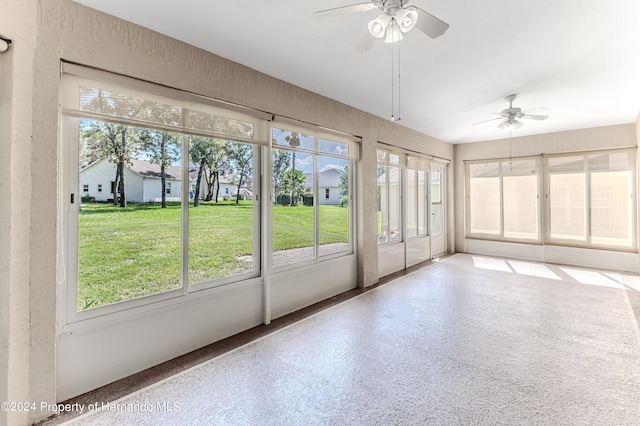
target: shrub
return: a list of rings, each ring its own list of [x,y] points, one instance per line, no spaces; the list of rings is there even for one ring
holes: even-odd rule
[[[291,198],[289,194],[281,194],[276,196],[276,204],[283,205],[290,205],[291,203]]]

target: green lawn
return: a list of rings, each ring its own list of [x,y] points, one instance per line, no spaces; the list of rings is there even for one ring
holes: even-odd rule
[[[182,240],[180,203],[169,203],[165,210],[155,203],[129,204],[125,209],[104,203],[83,203],[79,218],[79,247],[78,310],[95,307],[179,288],[181,287]],[[253,271],[253,201],[244,201],[237,205],[233,202],[203,203],[197,208],[189,207],[188,280],[191,284]],[[313,208],[302,206],[273,206],[273,239],[274,251],[313,245]],[[348,241],[348,208],[321,205],[319,209],[320,226],[319,231],[320,244]]]

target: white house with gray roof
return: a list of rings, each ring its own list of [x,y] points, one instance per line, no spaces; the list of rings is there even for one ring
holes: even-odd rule
[[[131,159],[131,163],[125,165],[125,181],[127,202],[160,202],[162,194],[160,166],[147,160]],[[108,201],[114,199],[116,164],[104,159],[95,162],[80,170],[79,181],[79,191],[80,197],[91,197],[97,201]],[[166,201],[180,201],[182,188],[181,183],[181,167],[175,166],[168,166],[165,171],[166,179]],[[235,197],[237,186],[225,178],[221,178],[218,200]],[[193,199],[193,193],[196,186],[197,171],[190,170],[189,196]],[[253,195],[249,189],[241,188],[242,199],[252,199]],[[201,199],[206,195],[206,185],[203,178],[200,187]]]
[[[319,204],[336,205],[340,205],[340,181],[341,177],[344,172],[344,168],[337,167],[328,167],[318,173],[318,191],[317,198]],[[314,184],[313,179],[313,173],[303,173],[306,177],[306,185],[312,188]]]
[[[160,170],[160,165],[145,160],[131,159],[131,163],[125,165],[125,174],[126,196],[128,202],[160,202],[162,195],[162,190]],[[80,170],[79,189],[80,197],[92,197],[97,201],[104,201],[113,200],[115,188],[116,164],[104,159],[95,162]],[[166,201],[179,201],[181,194],[181,167],[169,166],[165,169],[166,183]]]

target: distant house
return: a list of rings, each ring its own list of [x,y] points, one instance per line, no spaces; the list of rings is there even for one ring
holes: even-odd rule
[[[253,192],[246,188],[241,188],[240,191],[240,199],[243,200],[252,200],[253,198]]]
[[[342,174],[344,173],[344,169],[336,166],[337,167],[330,167],[323,170],[318,173],[318,192],[317,197],[319,204],[336,205],[341,204],[340,200],[341,196],[340,182]],[[306,183],[308,187],[313,187],[314,184],[313,179],[313,173],[305,173],[306,179],[307,177]]]
[[[125,165],[125,181],[126,197],[128,202],[161,202],[162,190],[160,171],[160,165],[145,160],[131,159],[131,163]],[[104,159],[95,162],[80,170],[79,193],[81,197],[92,197],[97,201],[106,201],[114,199],[115,186],[116,164]],[[166,183],[166,201],[179,201],[181,194],[181,167],[169,166],[165,169]]]
[[[162,191],[160,165],[146,160],[131,159],[131,163],[125,165],[125,174],[126,196],[128,202],[161,202]],[[80,197],[91,197],[97,201],[110,201],[114,199],[115,186],[116,164],[104,159],[95,162],[80,170],[79,189]],[[168,166],[165,171],[166,181],[166,201],[180,201],[182,188],[181,181],[181,167],[175,166]],[[237,186],[225,178],[221,178],[218,200],[235,197]],[[197,172],[192,170],[189,174],[190,178],[189,188],[190,188],[189,198],[193,199],[196,185]],[[252,192],[241,187],[241,199],[252,199]],[[205,198],[207,190],[203,177],[200,187],[200,199]]]
[[[237,186],[226,177],[220,177],[220,186],[218,194],[218,201],[228,198],[235,197]],[[190,198],[193,199],[195,194],[198,171],[192,169],[189,174],[190,176]],[[207,187],[204,175],[201,179],[200,188],[200,199],[205,199],[207,192]],[[243,191],[249,192],[245,188],[241,188],[241,199],[251,199],[249,198],[244,198],[244,194]],[[215,195],[215,188],[214,190],[214,197]]]

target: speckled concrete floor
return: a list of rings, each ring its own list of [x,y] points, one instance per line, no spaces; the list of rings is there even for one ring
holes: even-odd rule
[[[112,403],[100,411],[71,420],[71,425],[189,425],[193,424],[282,425],[332,424],[347,425],[410,424],[550,424],[640,424],[640,334],[628,295],[640,291],[639,276],[467,255],[456,255],[326,310]]]

